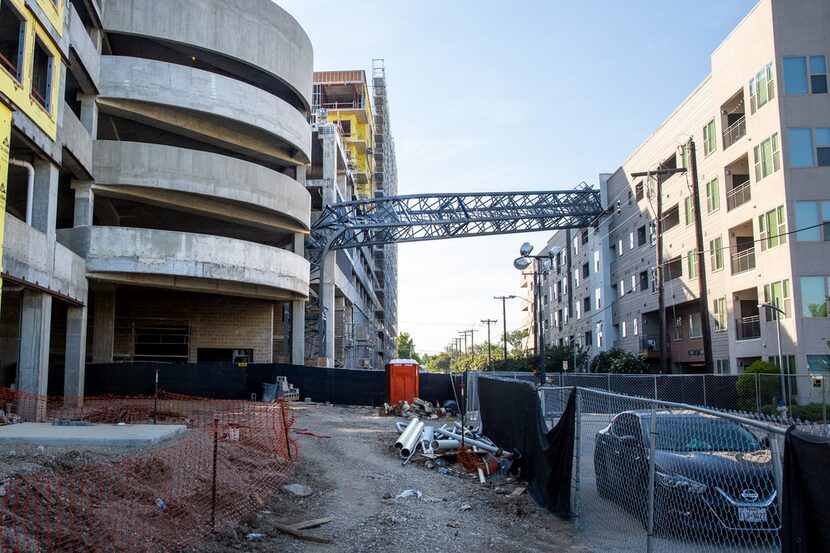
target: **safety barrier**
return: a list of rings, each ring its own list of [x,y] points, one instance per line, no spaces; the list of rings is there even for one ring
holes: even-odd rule
[[[90,464],[74,469],[15,475],[0,483],[0,551],[177,551],[203,541],[210,533],[235,525],[239,519],[259,506],[285,482],[298,458],[297,444],[289,435],[294,421],[284,402],[263,403],[209,399],[159,392],[158,397],[53,398],[0,389],[0,408],[31,422],[52,422],[65,418],[105,424],[180,424],[188,427],[181,437],[149,451],[111,463]]]

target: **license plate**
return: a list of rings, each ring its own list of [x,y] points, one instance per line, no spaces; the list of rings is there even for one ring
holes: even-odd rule
[[[767,522],[767,509],[761,508],[738,508],[739,521],[744,522],[749,522],[753,523],[758,522]]]

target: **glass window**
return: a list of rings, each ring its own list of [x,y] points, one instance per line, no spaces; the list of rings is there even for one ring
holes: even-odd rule
[[[811,167],[815,165],[814,153],[812,135],[812,129],[808,128],[790,128],[788,133],[790,144],[790,163],[792,167]]]
[[[816,277],[804,277],[800,278],[801,288],[802,316],[808,318],[827,317],[827,299],[826,284],[827,278],[822,276]]]
[[[710,213],[719,210],[719,182],[717,178],[716,178],[706,184],[707,204],[707,211]]]
[[[778,307],[787,315],[783,318],[789,318],[791,315],[791,305],[790,284],[788,279],[771,283],[764,286],[764,302],[769,303]],[[774,320],[770,316],[767,320]]]
[[[715,120],[713,119],[703,128],[704,144],[704,156],[708,155],[717,149],[717,145],[715,133]]]
[[[595,291],[595,295],[596,309],[599,310],[601,309],[601,289],[596,287]]]
[[[639,335],[639,328],[638,319],[636,318],[632,320],[633,326],[633,333],[635,336]]]
[[[629,243],[630,249],[634,249],[635,247],[635,241],[634,232],[630,232],[629,237]]]
[[[805,202],[796,202],[795,208],[796,212],[796,226],[800,229],[807,229],[797,232],[797,241],[816,241],[821,240],[821,229],[819,226],[819,202],[815,201],[809,201]]]
[[[720,359],[716,361],[717,371],[718,374],[730,374],[730,359]]]
[[[722,239],[720,236],[709,242],[710,254],[710,263],[712,271],[723,270],[723,252]]]
[[[698,258],[696,250],[691,250],[687,255],[688,279],[696,279],[698,274]]]
[[[680,341],[683,339],[682,328],[682,317],[676,317],[674,327],[674,341]]]
[[[619,284],[619,288],[618,292],[620,297],[624,295],[625,293],[625,282],[624,280],[620,280]]]
[[[830,355],[807,355],[808,372],[812,374],[822,374],[830,376]]]
[[[816,153],[817,166],[830,166],[830,128],[816,128],[815,131]]]
[[[784,65],[785,90],[785,94],[808,94],[807,66],[806,57],[785,57],[783,61]]]
[[[689,338],[698,338],[702,337],[702,329],[700,313],[693,313],[689,315]]]
[[[830,240],[830,202],[824,200],[821,204],[821,221],[823,225],[823,234],[824,240]]]
[[[626,321],[622,321],[621,324],[621,334],[622,338],[626,338],[627,336]]]
[[[643,199],[644,195],[643,185],[642,181],[635,184],[635,197],[636,201],[639,201]]]
[[[754,78],[749,81],[751,113],[754,113],[775,97],[774,74],[772,67],[772,63],[770,63],[758,72]]]
[[[0,7],[0,66],[19,82],[23,81],[23,68],[26,28],[25,20],[9,2],[1,2]]]
[[[822,55],[818,56],[810,56],[810,87],[813,94],[827,93],[828,91],[826,63],[825,56]]]
[[[52,83],[52,77],[54,60],[51,53],[39,38],[36,37],[32,62],[32,80],[31,95],[39,105],[51,113]]]
[[[680,147],[679,146],[679,150],[677,162],[678,168],[689,168],[689,150],[688,145],[684,145]]]
[[[787,243],[784,206],[783,205],[764,214],[759,217],[759,236],[761,244],[761,251]]]
[[[600,269],[600,252],[595,250],[594,255],[594,273],[598,273]]]
[[[713,313],[715,321],[714,330],[717,332],[722,332],[727,330],[727,318],[726,297],[714,299],[713,306]]]
[[[693,198],[690,196],[684,200],[685,209],[686,225],[688,226],[694,223],[695,219],[695,214],[694,209]]]
[[[637,291],[637,275],[632,273],[631,278],[631,288],[630,288],[632,292]]]
[[[623,254],[623,241],[621,238],[618,242],[618,257],[622,256]]]
[[[780,169],[780,156],[778,134],[776,133],[770,137],[754,147],[754,157],[755,179],[759,181]]]

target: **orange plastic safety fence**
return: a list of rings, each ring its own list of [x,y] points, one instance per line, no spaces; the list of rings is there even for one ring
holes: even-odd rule
[[[153,450],[112,463],[90,464],[77,469],[15,476],[0,483],[0,551],[167,551],[180,549],[204,540],[209,533],[230,526],[259,506],[285,482],[298,458],[297,444],[289,434],[294,421],[285,402],[261,403],[245,401],[214,400],[160,392],[158,397],[99,397],[83,399],[47,398],[0,388],[0,407],[8,414],[19,414],[23,420],[41,422],[71,419],[107,424],[153,424],[183,424],[189,427],[183,436]]]

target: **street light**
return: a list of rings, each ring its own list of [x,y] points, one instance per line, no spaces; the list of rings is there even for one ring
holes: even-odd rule
[[[786,398],[786,390],[784,374],[784,370],[780,332],[780,315],[787,316],[786,312],[782,310],[776,305],[769,303],[758,304],[759,308],[765,307],[776,312],[775,320],[776,320],[777,345],[778,349],[778,362],[780,374],[781,398],[786,409],[788,402]]]
[[[534,302],[536,309],[534,316],[534,332],[538,342],[539,368],[540,380],[543,386],[546,383],[544,333],[542,324],[543,308],[540,301],[541,297],[540,290],[541,276],[547,273],[551,268],[552,258],[561,251],[561,247],[555,245],[545,255],[532,256],[533,247],[530,243],[526,242],[520,246],[520,256],[514,260],[513,265],[518,270],[523,271],[530,267],[532,263],[536,262],[536,270],[530,272],[534,279]]]

